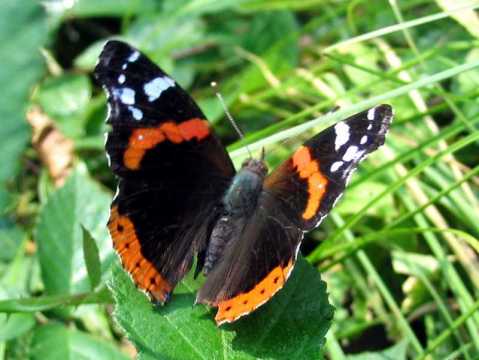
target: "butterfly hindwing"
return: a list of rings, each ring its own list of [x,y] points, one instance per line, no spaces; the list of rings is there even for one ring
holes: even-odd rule
[[[193,255],[207,244],[209,222],[214,221],[215,207],[235,173],[231,160],[199,108],[186,92],[172,79],[138,50],[121,41],[108,41],[104,47],[95,71],[95,76],[107,92],[109,111],[107,123],[111,125],[111,131],[107,134],[106,148],[112,170],[119,178],[118,192],[112,204],[109,228],[115,248],[119,254],[123,265],[138,286],[159,302],[165,302],[176,284],[190,268]]]
[[[291,220],[293,214],[288,213],[281,199],[276,198],[267,193],[263,192],[259,198],[255,212],[248,219],[241,232],[233,236],[230,244],[219,262],[208,275],[205,283],[198,293],[197,302],[219,307],[215,319],[218,324],[234,321],[240,317],[249,313],[269,300],[276,292],[282,288],[289,276],[294,265],[303,233]]]

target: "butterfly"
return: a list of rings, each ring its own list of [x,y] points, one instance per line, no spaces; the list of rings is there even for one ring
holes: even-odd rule
[[[153,301],[160,303],[168,301],[176,285],[190,270],[195,258],[197,262],[196,274],[203,272],[205,283],[198,291],[196,301],[217,308],[216,323],[232,322],[258,308],[284,286],[294,267],[304,233],[317,227],[342,195],[349,177],[363,158],[383,144],[393,116],[390,105],[379,105],[342,121],[309,139],[270,174],[263,159],[247,159],[237,172],[228,154],[201,110],[187,93],[170,77],[138,50],[123,42],[111,40],[104,45],[94,75],[107,92],[108,111],[107,122],[111,127],[105,145],[110,168],[118,179],[118,190],[112,202],[108,228],[123,267],[131,276],[137,287],[146,292]]]

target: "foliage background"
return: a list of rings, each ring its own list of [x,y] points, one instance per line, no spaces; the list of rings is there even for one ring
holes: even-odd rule
[[[478,162],[479,21],[476,1],[420,0],[397,1],[259,0],[162,0],[76,0],[23,1],[5,0],[0,3],[0,41],[1,125],[0,212],[0,356],[7,359],[45,358],[103,359],[132,357],[136,351],[126,339],[126,332],[144,358],[207,358],[209,348],[196,352],[184,350],[179,333],[187,343],[205,333],[217,358],[276,358],[289,353],[273,341],[260,344],[242,331],[260,318],[273,340],[289,317],[312,316],[309,336],[291,358],[328,357],[332,359],[416,358],[471,359],[479,357]],[[211,311],[184,307],[177,315],[147,314],[148,304],[118,270],[105,227],[115,182],[108,169],[103,151],[105,96],[90,76],[103,42],[110,37],[119,37],[139,47],[195,96],[238,164],[246,154],[243,144],[249,143],[254,152],[265,146],[271,168],[286,158],[299,143],[319,130],[351,114],[385,101],[393,105],[396,115],[386,146],[369,158],[353,178],[345,196],[325,222],[305,239],[301,252],[328,284],[329,300],[336,309],[324,346],[322,341],[332,315],[319,274],[305,264],[296,273],[309,276],[264,312],[236,328],[216,329],[208,321]],[[210,82],[215,80],[247,138],[238,140],[211,88]],[[124,296],[113,321],[109,283],[117,300]],[[267,320],[267,311],[277,314],[282,298],[289,301],[273,324]],[[189,278],[180,290],[190,295]],[[191,321],[193,315],[207,312],[202,320]],[[134,308],[146,309],[128,317]],[[197,325],[196,333],[183,332]],[[174,311],[182,300],[171,303]],[[319,306],[313,313],[310,304]]]

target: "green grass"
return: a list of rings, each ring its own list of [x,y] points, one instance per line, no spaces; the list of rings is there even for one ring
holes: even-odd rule
[[[22,4],[8,0],[0,3],[1,14],[13,14],[0,23],[2,96],[0,100],[2,166],[0,170],[0,359],[72,358],[103,359],[131,357],[133,343],[143,358],[291,358],[374,359],[382,356],[397,359],[477,359],[479,355],[479,166],[479,20],[477,1],[321,1],[263,0],[221,1],[79,0],[67,9],[68,2],[48,2],[45,8],[30,0]],[[302,261],[290,283],[268,306],[235,325],[217,329],[212,322],[213,313],[203,306],[191,307],[197,283],[188,276],[167,308],[155,311],[119,269],[105,226],[115,181],[106,164],[103,148],[105,97],[91,75],[103,42],[109,37],[119,37],[139,47],[190,92],[213,123],[237,166],[247,155],[246,143],[255,155],[264,147],[270,167],[279,165],[308,137],[352,114],[380,103],[392,104],[396,116],[384,147],[368,158],[352,178],[344,197],[320,227],[305,237]],[[74,152],[72,171],[64,186],[56,186],[37,148],[31,145],[32,134],[25,113],[34,107],[46,115],[61,134],[72,141]],[[216,80],[229,108],[246,137],[238,139],[209,83]]]

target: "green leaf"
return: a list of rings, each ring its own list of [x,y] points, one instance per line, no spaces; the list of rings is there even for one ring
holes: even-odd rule
[[[69,116],[82,110],[89,102],[91,95],[91,86],[87,76],[72,74],[67,74],[57,77],[51,77],[44,81],[39,88],[35,98],[42,107],[45,112],[53,117],[62,116]]]
[[[0,98],[0,118],[2,122],[0,129],[0,152],[2,156],[2,165],[0,169],[0,210],[4,209],[9,200],[10,193],[5,190],[5,183],[11,180],[16,175],[19,163],[19,157],[29,139],[29,130],[25,118],[25,111],[30,88],[43,71],[43,65],[39,49],[46,41],[47,27],[43,10],[37,1],[31,1],[1,0],[0,5],[0,13],[4,15],[0,24],[0,57],[2,61],[0,68],[0,84],[2,84],[2,92]]]
[[[59,324],[49,324],[35,329],[32,342],[31,355],[33,360],[41,360],[45,359],[54,360],[75,359],[90,360],[113,359],[126,360],[129,358],[117,349],[114,345],[77,330],[71,330]]]
[[[289,71],[297,65],[299,56],[298,37],[298,24],[296,18],[292,13],[284,11],[273,12],[257,15],[251,24],[251,27],[243,39],[243,47],[260,56],[262,61],[266,64],[269,71],[276,76],[278,76]],[[238,91],[247,93],[257,89],[263,86],[270,87],[267,81],[266,76],[258,66],[258,64],[250,64],[243,73],[238,84],[238,78],[231,81],[235,87],[239,87]],[[265,39],[259,43],[258,38]],[[267,38],[263,34],[268,34]]]
[[[2,250],[0,252],[0,261],[7,261],[12,259],[15,255],[22,241],[25,237],[24,232],[16,225],[10,221],[5,219],[0,219],[0,242]]]
[[[328,304],[325,283],[321,281],[319,273],[304,260],[300,259],[284,289],[274,296],[271,300],[256,311],[232,324],[225,325],[218,328],[213,320],[215,311],[202,305],[193,306],[195,299],[195,290],[200,286],[199,281],[194,281],[191,274],[177,287],[170,303],[163,307],[154,307],[144,294],[137,290],[125,272],[119,267],[113,268],[113,279],[110,287],[116,302],[115,317],[137,348],[141,358],[198,359],[226,358],[230,359],[275,358],[299,359],[320,357],[324,343],[324,337],[331,324],[334,309]]]
[[[91,98],[91,84],[87,76],[83,75],[69,74],[56,77],[50,77],[41,84],[34,99],[58,126],[60,130],[64,135],[72,137],[78,137],[82,135],[84,130],[85,111]]]
[[[89,232],[82,226],[83,234],[83,248],[84,258],[90,282],[91,288],[93,290],[98,286],[101,280],[101,263],[99,255],[99,251],[95,241]]]
[[[392,359],[397,360],[406,360],[408,342],[404,340],[385,350],[377,352],[365,352],[360,354],[347,356],[347,360],[390,360]]]
[[[0,342],[7,341],[15,338],[25,333],[34,327],[35,323],[35,319],[33,314],[26,313],[24,314],[13,314],[8,316],[4,314],[0,315]]]
[[[106,227],[111,196],[92,180],[83,168],[79,167],[71,175],[64,186],[52,194],[41,211],[38,224],[36,228],[36,238],[43,282],[48,294],[65,294],[89,290],[89,282],[83,254],[81,224],[92,233],[97,242],[103,262],[103,270],[107,269],[107,265],[114,257]]]

